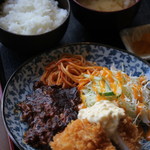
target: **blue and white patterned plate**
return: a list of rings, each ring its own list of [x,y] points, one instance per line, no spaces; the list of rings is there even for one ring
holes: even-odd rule
[[[56,59],[61,55],[64,53],[79,54],[80,54],[86,57],[86,59],[95,62],[97,62],[98,65],[103,66],[110,67],[113,63],[118,69],[122,69],[122,66],[124,66],[124,70],[127,74],[132,73],[132,75],[137,76],[144,73],[150,76],[150,65],[139,58],[131,54],[111,47],[98,44],[94,43],[80,43],[76,44],[73,44],[69,45],[53,50],[49,52],[46,52],[28,61],[17,70],[12,76],[8,82],[4,91],[3,97],[2,108],[3,119],[8,133],[17,146],[22,150],[33,150],[35,149],[24,143],[23,136],[23,135],[25,131],[27,128],[27,124],[24,123],[20,121],[20,117],[21,115],[16,109],[16,105],[24,100],[25,100],[26,95],[32,92],[32,88],[34,81],[38,81],[44,70],[44,67],[50,62]],[[150,148],[150,142],[144,141],[143,142],[142,150],[149,150]]]

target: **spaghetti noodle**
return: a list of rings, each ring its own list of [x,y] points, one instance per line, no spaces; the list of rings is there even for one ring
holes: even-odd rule
[[[81,76],[82,73],[91,74],[95,74],[101,70],[103,68],[99,66],[94,66],[94,64],[87,61],[86,61],[84,57],[80,55],[74,55],[64,54],[59,60],[51,62],[45,69],[45,71],[41,78],[41,81],[46,85],[57,85],[62,86],[62,88],[74,87],[77,86],[81,78],[82,80],[83,76]],[[83,80],[83,85],[88,82]]]

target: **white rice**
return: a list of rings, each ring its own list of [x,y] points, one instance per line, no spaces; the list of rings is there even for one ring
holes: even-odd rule
[[[59,8],[58,7],[58,2],[54,0],[7,0],[3,5],[1,9],[2,9],[2,12],[0,12],[0,26],[4,29],[11,32],[24,35],[32,35],[41,34],[52,30],[59,26],[64,20],[66,18],[67,14],[67,10]]]

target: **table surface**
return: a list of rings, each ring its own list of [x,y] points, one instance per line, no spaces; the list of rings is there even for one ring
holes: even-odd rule
[[[113,46],[118,48],[125,49],[125,48],[119,36],[119,33],[113,33],[113,35],[111,35],[106,31],[105,35],[101,35],[100,33],[92,33],[92,34],[88,31],[76,20],[72,14],[71,15],[69,25],[67,30],[64,36],[60,42],[52,48],[56,47],[61,46],[65,44],[71,43],[82,42],[96,42]],[[0,77],[3,88],[6,83],[6,82],[10,77],[13,72],[25,61],[34,55],[36,54],[26,53],[21,51],[21,53],[17,52],[7,48],[1,44],[0,45],[0,70]],[[138,12],[135,18],[129,27],[132,27],[146,24],[150,24],[150,0],[142,0],[142,3]],[[2,70],[3,67],[3,72]]]

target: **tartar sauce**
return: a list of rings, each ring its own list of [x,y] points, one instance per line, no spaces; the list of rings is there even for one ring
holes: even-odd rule
[[[78,119],[87,119],[89,122],[94,123],[101,123],[102,126],[108,135],[109,136],[111,136],[116,130],[119,124],[120,119],[125,116],[125,112],[124,109],[118,107],[117,104],[114,103],[108,100],[102,100],[98,102],[96,102],[92,107],[84,108],[86,109],[81,109],[78,114]]]

